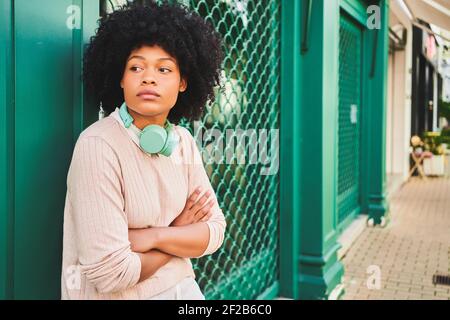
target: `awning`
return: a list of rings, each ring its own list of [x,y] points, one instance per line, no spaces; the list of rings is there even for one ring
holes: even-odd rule
[[[403,0],[411,12],[414,19],[419,19],[431,24],[435,25],[440,28],[450,32],[450,0]]]

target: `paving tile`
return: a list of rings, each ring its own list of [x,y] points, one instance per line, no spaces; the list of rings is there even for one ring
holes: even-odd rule
[[[366,228],[350,249],[342,261],[347,275],[344,280],[344,284],[352,287],[351,291],[344,294],[342,299],[347,300],[351,299],[422,300],[434,299],[445,300],[450,300],[450,286],[433,285],[432,278],[436,272],[450,273],[450,217],[450,179],[441,178],[424,181],[417,179],[412,179],[407,183],[391,198],[390,207],[390,213],[391,223],[385,228]],[[368,265],[376,265],[380,267],[381,273],[381,290],[368,290],[366,282],[369,276],[366,272]]]

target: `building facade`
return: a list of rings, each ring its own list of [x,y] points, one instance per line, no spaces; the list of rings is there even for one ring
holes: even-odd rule
[[[257,0],[193,0],[183,2],[210,20],[224,37],[226,56],[224,64],[224,90],[199,123],[183,123],[193,134],[217,127],[221,132],[260,129],[279,132],[270,138],[279,141],[279,148],[271,148],[271,155],[279,158],[278,167],[261,163],[251,164],[237,161],[231,164],[216,163],[205,165],[228,223],[227,235],[222,248],[212,256],[194,262],[201,288],[209,299],[248,299],[284,297],[296,299],[325,299],[339,296],[344,270],[340,262],[341,236],[358,219],[368,220],[375,224],[383,223],[388,212],[386,197],[386,106],[387,102],[389,1],[341,0]],[[5,0],[0,5],[0,177],[0,299],[59,299],[60,289],[63,210],[67,175],[74,144],[82,130],[97,120],[97,109],[84,94],[80,78],[84,46],[95,31],[97,19],[120,1],[64,0]],[[211,145],[204,138],[199,140],[201,149],[211,152]],[[270,174],[261,174],[262,168],[270,168]]]

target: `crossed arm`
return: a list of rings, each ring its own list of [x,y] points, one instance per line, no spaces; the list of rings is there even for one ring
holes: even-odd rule
[[[178,217],[167,227],[161,227],[138,230],[129,230],[129,237],[132,251],[137,252],[141,260],[141,268],[140,281],[146,279],[175,256],[188,258],[199,257],[215,252],[221,245],[224,239],[224,233],[226,226],[226,221],[219,207],[203,164],[201,155],[193,138],[186,129],[180,128],[184,132],[191,145],[192,157],[191,166],[189,166],[189,181],[191,186],[197,185],[209,191],[201,197],[199,188],[188,197],[185,207]]]
[[[129,229],[128,233],[132,251],[138,253],[141,261],[141,266],[140,281],[144,280],[156,272],[161,267],[167,263],[174,256],[189,258],[198,257],[202,255],[208,247],[210,235],[209,234],[209,228],[205,221],[211,217],[211,209],[214,204],[214,199],[207,201],[212,192],[207,192],[204,196],[198,197],[200,191],[198,188],[188,199],[183,210],[177,218],[173,221],[169,227],[155,227],[143,229]]]
[[[178,227],[163,227],[134,230],[130,230],[129,236],[133,251],[139,254],[141,261],[141,268],[140,281],[145,280],[168,262],[174,256],[191,258],[200,256],[207,249],[209,238],[209,229],[206,223],[202,222],[190,225]]]

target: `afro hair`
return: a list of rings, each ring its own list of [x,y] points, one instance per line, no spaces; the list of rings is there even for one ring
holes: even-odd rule
[[[164,1],[159,4],[153,1],[149,1],[145,4],[130,3],[121,7],[117,10],[100,18],[99,25],[95,35],[91,38],[84,55],[83,78],[88,99],[97,105],[101,102],[105,111],[110,113],[124,101],[123,91],[120,85],[126,63],[126,59],[132,51],[145,45],[152,46],[159,46],[176,59],[180,69],[181,76],[187,80],[188,86],[186,91],[179,94],[176,104],[171,110],[168,117],[173,123],[178,123],[183,117],[190,121],[200,119],[206,104],[214,101],[214,87],[220,85],[221,66],[223,59],[222,40],[220,35],[209,22],[183,5]]]

